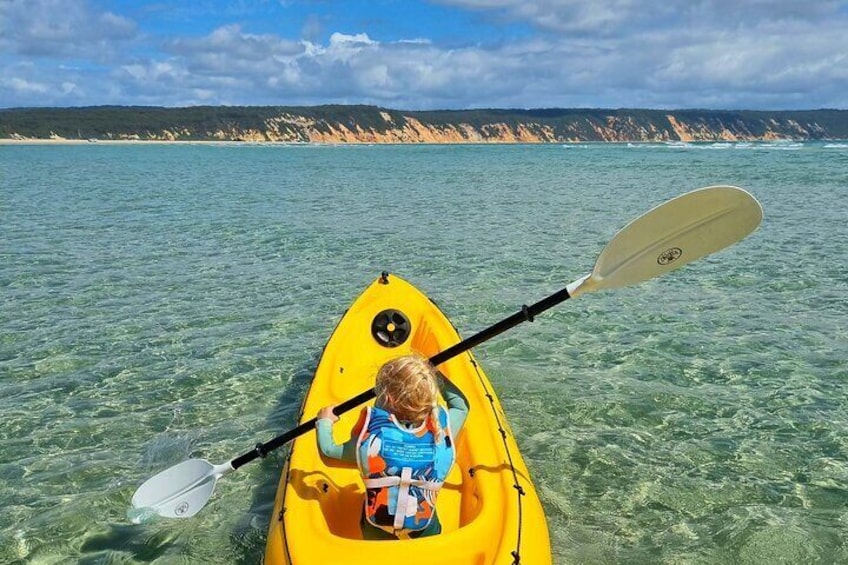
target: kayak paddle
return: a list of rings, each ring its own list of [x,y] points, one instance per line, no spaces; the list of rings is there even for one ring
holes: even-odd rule
[[[634,220],[617,233],[601,252],[591,273],[574,281],[561,290],[518,312],[430,358],[431,364],[438,365],[478,345],[566,300],[588,292],[625,287],[659,276],[738,242],[756,229],[762,220],[762,209],[758,201],[746,191],[732,186],[713,186],[686,193],[661,204]],[[317,419],[313,418],[224,464],[214,465],[202,459],[190,459],[164,470],[143,483],[132,497],[132,508],[128,514],[136,524],[154,514],[172,518],[189,518],[203,508],[213,493],[215,485],[220,477],[314,429]],[[339,415],[375,397],[375,392],[372,388],[336,406],[333,413]]]

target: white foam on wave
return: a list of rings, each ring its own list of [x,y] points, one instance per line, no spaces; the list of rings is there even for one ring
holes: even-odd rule
[[[796,150],[800,149],[804,147],[804,143],[800,142],[786,141],[777,141],[760,144],[758,147],[765,149],[782,150]]]

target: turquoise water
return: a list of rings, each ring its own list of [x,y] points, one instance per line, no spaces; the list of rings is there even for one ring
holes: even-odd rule
[[[597,255],[618,229],[652,206],[693,188],[724,183],[745,187],[761,201],[766,217],[758,232],[727,250],[637,287],[583,295],[475,349],[495,386],[544,503],[557,564],[825,564],[848,562],[848,452],[846,398],[848,391],[848,143],[775,144],[508,146],[353,146],[155,145],[0,146],[0,563],[258,563],[285,449],[223,478],[208,506],[193,519],[132,525],[125,518],[132,493],[147,477],[190,456],[221,463],[292,427],[322,346],[345,308],[384,269],[401,275],[435,299],[465,336],[473,334],[589,272]]]

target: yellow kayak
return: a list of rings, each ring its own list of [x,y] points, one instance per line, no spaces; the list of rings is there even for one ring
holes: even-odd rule
[[[397,564],[407,565],[468,564],[512,564],[543,565],[551,563],[550,539],[542,506],[490,382],[468,350],[437,366],[466,395],[471,409],[456,442],[456,463],[439,495],[437,505],[443,533],[430,537],[392,541],[362,540],[360,520],[365,492],[358,470],[352,465],[320,456],[313,432],[295,439],[278,488],[267,540],[265,559],[266,565]],[[462,341],[456,330],[435,304],[411,284],[397,277],[384,274],[368,287],[343,316],[326,345],[301,411],[301,423],[313,418],[321,407],[343,402],[373,387],[376,371],[387,360],[413,351],[429,358]],[[334,428],[336,442],[343,442],[359,416],[358,408],[344,413]]]

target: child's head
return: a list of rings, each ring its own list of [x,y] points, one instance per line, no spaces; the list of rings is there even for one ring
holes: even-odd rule
[[[377,396],[376,403],[394,414],[397,419],[404,422],[419,423],[423,422],[436,410],[439,391],[438,378],[435,368],[429,361],[415,354],[410,354],[390,360],[381,367],[377,374],[375,387]]]

